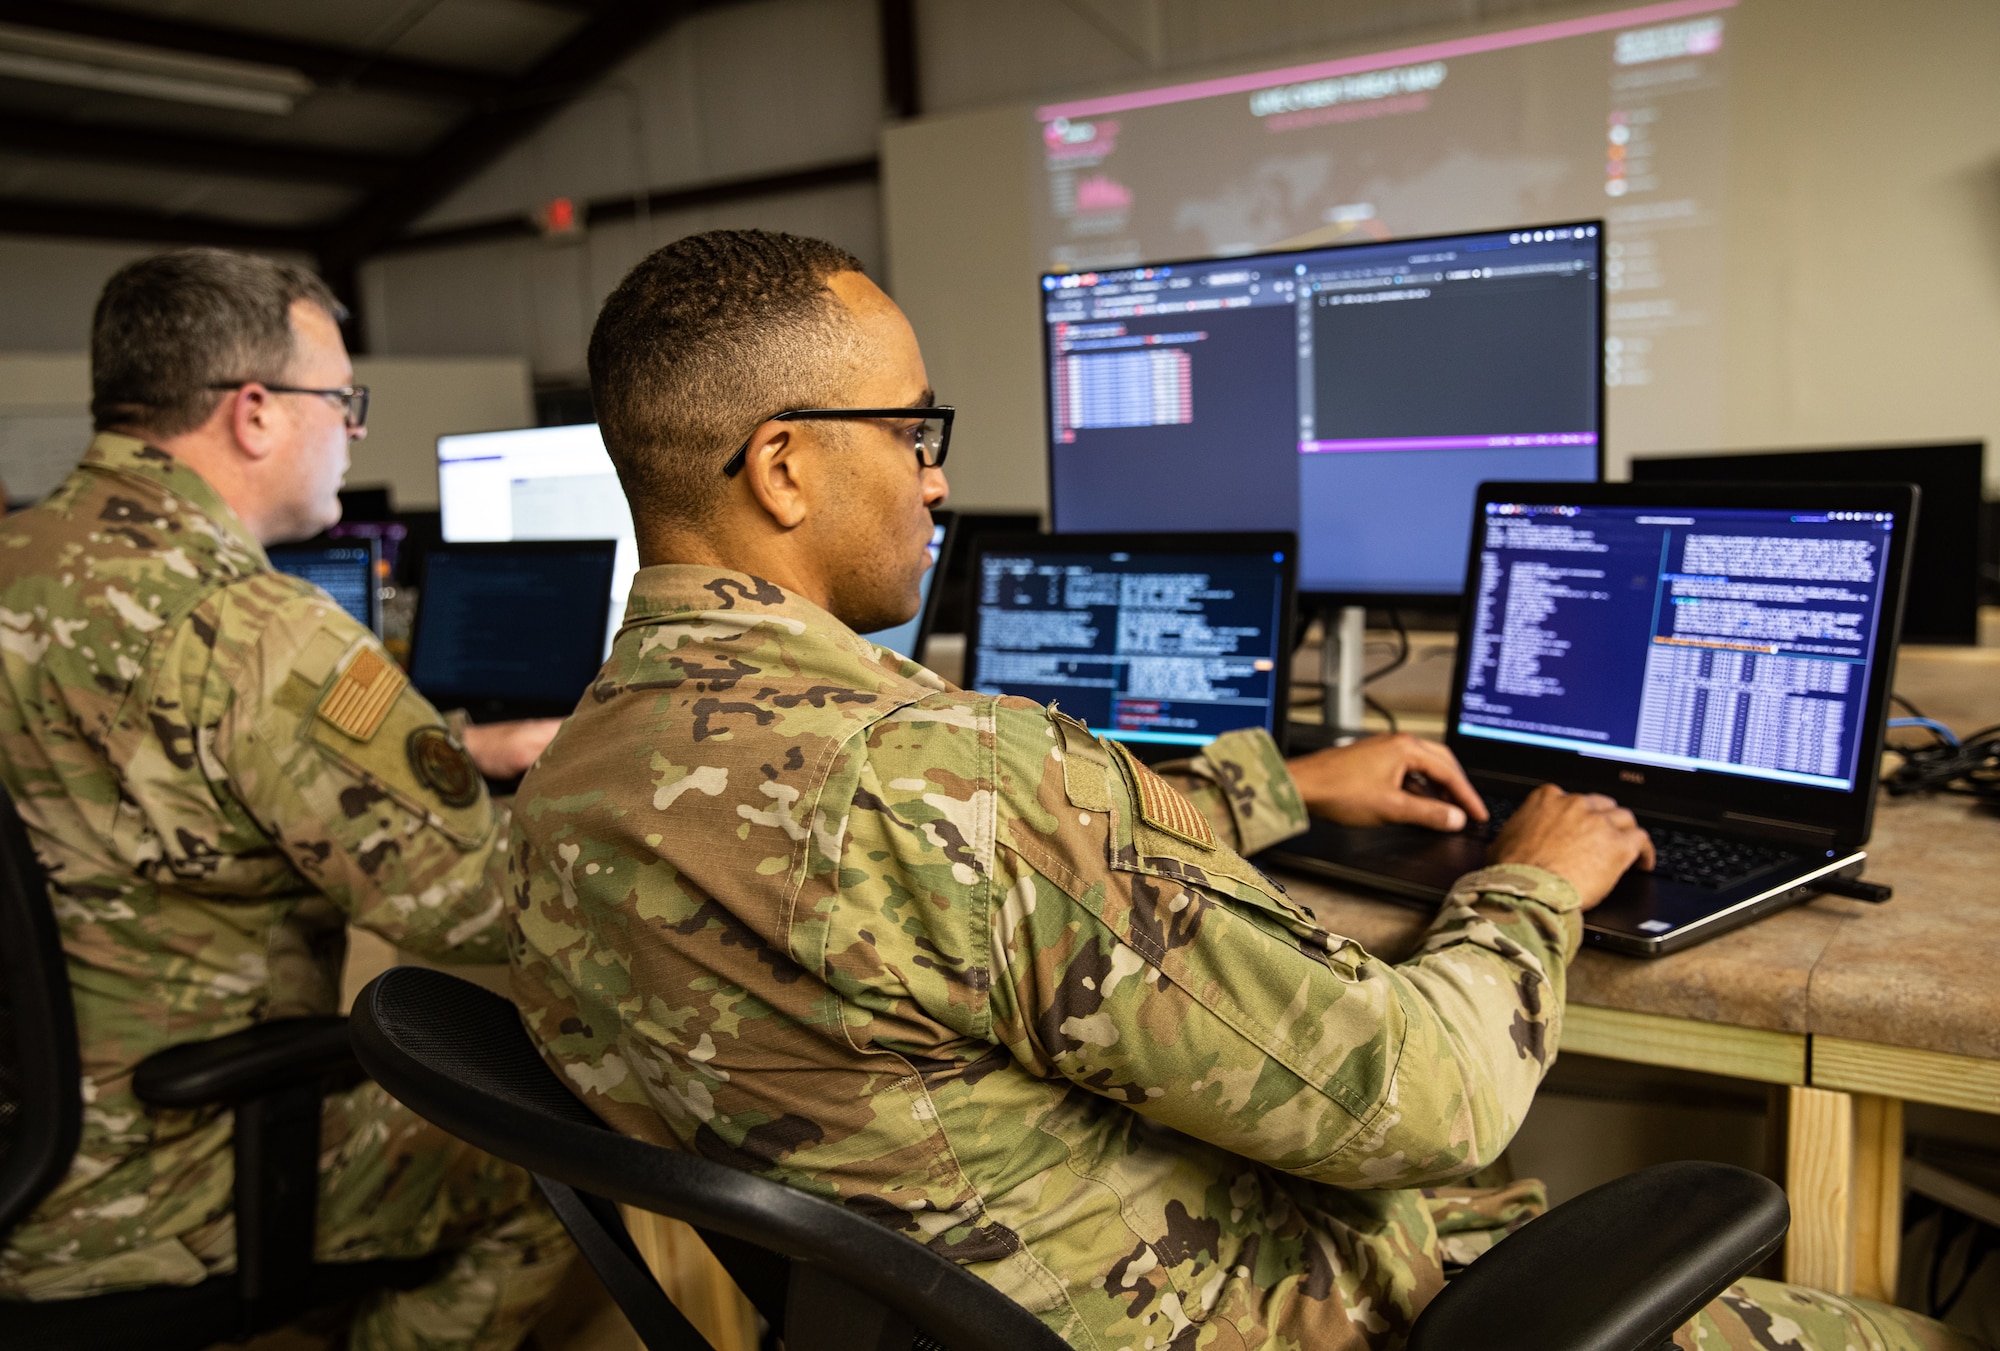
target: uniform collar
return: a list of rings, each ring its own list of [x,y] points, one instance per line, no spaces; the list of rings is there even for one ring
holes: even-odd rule
[[[809,632],[828,639],[865,660],[874,661],[876,648],[841,621],[811,601],[752,574],[707,565],[667,564],[640,569],[635,576],[623,622],[625,627],[648,626],[697,618],[720,620],[725,613],[744,627],[764,623],[796,636]]]
[[[112,432],[96,433],[79,466],[137,480],[176,497],[191,511],[207,519],[223,534],[252,554],[260,563],[269,564],[261,545],[213,486],[192,468],[169,453],[136,438]]]

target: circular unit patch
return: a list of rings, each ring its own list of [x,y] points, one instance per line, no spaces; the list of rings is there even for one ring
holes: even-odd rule
[[[469,807],[478,801],[481,788],[481,778],[467,751],[442,728],[432,726],[419,728],[410,733],[406,743],[408,757],[418,779],[433,791],[446,806],[454,808]]]

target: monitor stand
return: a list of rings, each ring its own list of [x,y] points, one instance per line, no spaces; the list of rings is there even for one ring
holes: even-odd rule
[[[1322,719],[1319,723],[1291,722],[1288,727],[1287,751],[1294,754],[1345,744],[1365,735],[1363,688],[1366,611],[1363,607],[1347,606],[1326,609],[1321,616],[1323,638],[1320,649],[1320,681],[1322,692]]]
[[[1363,685],[1366,610],[1359,606],[1345,606],[1329,610],[1324,617],[1321,649],[1322,717],[1334,745],[1363,735],[1364,714]]]

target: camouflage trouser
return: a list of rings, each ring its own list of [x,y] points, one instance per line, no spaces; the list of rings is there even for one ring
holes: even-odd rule
[[[436,1279],[413,1290],[372,1295],[358,1310],[350,1335],[350,1351],[511,1351],[526,1337],[568,1266],[574,1251],[559,1222],[538,1196],[528,1175],[444,1133],[369,1083],[327,1101],[317,1255],[325,1262],[413,1257],[444,1248],[453,1254]]]
[[[1983,1344],[1924,1316],[1869,1300],[1835,1296],[1802,1287],[1758,1279],[1746,1279],[1738,1283],[1676,1335],[1673,1345],[1688,1351],[1987,1351]]]

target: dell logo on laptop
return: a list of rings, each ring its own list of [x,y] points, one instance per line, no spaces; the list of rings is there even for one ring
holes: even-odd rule
[[[1626,769],[1618,771],[1618,776],[1622,782],[1634,784],[1644,784],[1645,778],[1643,773],[1637,770]]]

